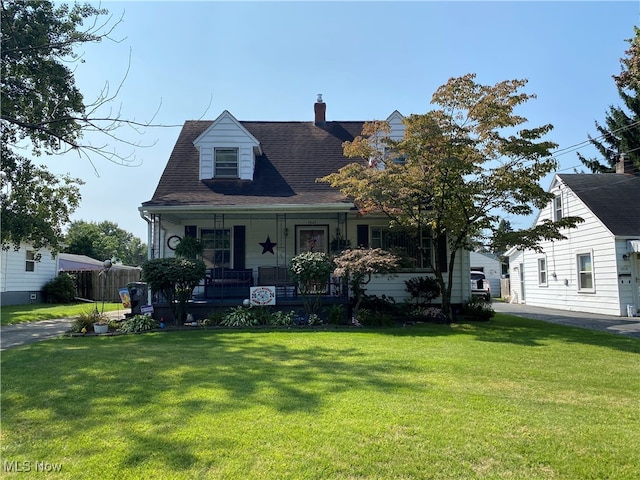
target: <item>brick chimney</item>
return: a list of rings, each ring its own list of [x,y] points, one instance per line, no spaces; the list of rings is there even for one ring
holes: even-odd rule
[[[326,105],[322,99],[322,94],[318,94],[317,100],[314,105],[315,119],[314,124],[317,126],[326,126]]]
[[[633,175],[636,174],[635,168],[632,161],[628,156],[623,153],[621,153],[618,161],[616,165],[616,169],[615,170],[617,174],[629,174]]]

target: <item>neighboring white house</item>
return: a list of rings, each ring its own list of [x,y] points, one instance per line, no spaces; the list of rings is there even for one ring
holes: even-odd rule
[[[539,212],[538,225],[546,219],[556,220],[566,216],[579,216],[585,221],[573,229],[568,229],[562,232],[567,238],[560,241],[547,241],[540,243],[543,250],[540,254],[531,250],[520,251],[513,249],[509,252],[511,301],[536,306],[620,316],[636,313],[640,299],[640,178],[624,157],[617,167],[617,173],[605,174],[558,174],[553,180],[549,191],[555,195],[554,200]]]
[[[485,275],[486,279],[490,282],[491,292],[492,297],[500,297],[501,287],[500,281],[501,277],[501,264],[499,260],[489,254],[474,252],[470,252],[470,261],[471,265],[470,270],[475,271],[482,271]]]
[[[50,280],[57,276],[59,262],[58,257],[52,257],[49,250],[43,249],[36,251],[28,245],[23,245],[16,251],[12,246],[7,250],[3,250],[0,254],[0,301],[2,305],[13,305],[42,302],[42,287]]]

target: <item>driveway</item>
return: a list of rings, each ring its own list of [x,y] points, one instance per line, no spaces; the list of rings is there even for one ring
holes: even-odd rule
[[[640,317],[620,317],[580,312],[576,312],[530,306],[521,304],[514,304],[495,301],[491,304],[496,312],[511,314],[517,316],[570,326],[602,331],[640,338]]]
[[[69,317],[64,319],[47,320],[35,322],[30,322],[13,325],[9,325],[0,327],[0,351],[34,342],[58,337],[66,333],[70,328],[74,320]],[[111,318],[122,318],[122,312],[104,312]]]

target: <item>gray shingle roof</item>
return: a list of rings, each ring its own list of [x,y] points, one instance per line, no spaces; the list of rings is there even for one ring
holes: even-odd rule
[[[181,131],[152,199],[142,205],[146,207],[161,206],[227,205],[301,204],[348,203],[348,199],[337,190],[324,183],[315,183],[316,178],[325,176],[354,161],[342,155],[342,142],[352,139],[361,133],[363,122],[327,122],[325,126],[317,126],[312,122],[266,122],[240,121],[242,125],[260,142],[263,154],[256,158],[256,168],[253,181],[216,179],[200,181],[198,177],[199,167],[199,153],[192,142],[211,125],[213,121],[186,121]]]
[[[606,226],[614,235],[623,236],[640,236],[640,177],[626,174],[611,174],[562,174],[558,176]]]

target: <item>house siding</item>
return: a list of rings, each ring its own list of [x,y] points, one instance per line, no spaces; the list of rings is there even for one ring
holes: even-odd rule
[[[58,266],[57,258],[52,257],[49,251],[41,249],[41,260],[35,263],[35,270],[31,272],[26,271],[26,252],[31,249],[26,245],[22,245],[17,252],[13,248],[0,252],[0,285],[1,301],[3,305],[19,304],[42,301],[41,289],[46,283],[57,276]]]
[[[231,118],[223,114],[216,123],[214,128],[209,129],[204,136],[198,139],[197,145],[200,150],[200,164],[199,168],[200,180],[209,179],[213,178],[215,174],[214,162],[215,156],[214,154],[215,148],[238,148],[238,174],[240,179],[249,180],[253,179],[254,168],[255,164],[254,149],[256,145],[255,140],[247,136],[246,131]]]
[[[563,231],[566,240],[541,242],[542,253],[531,251],[520,252],[519,256],[512,256],[510,260],[511,288],[519,297],[517,301],[522,302],[522,292],[519,285],[519,272],[514,269],[524,263],[524,281],[525,285],[524,302],[528,305],[602,314],[621,315],[623,310],[618,281],[618,259],[622,254],[618,252],[622,248],[611,233],[571,190],[563,188],[560,183],[552,192],[563,196],[563,216],[579,216],[585,221],[576,228]],[[580,291],[579,284],[577,258],[579,253],[590,253],[592,257],[594,288],[589,291]],[[538,262],[539,258],[545,258],[547,267],[547,285],[540,285]],[[540,211],[538,222],[553,218],[552,203]]]

